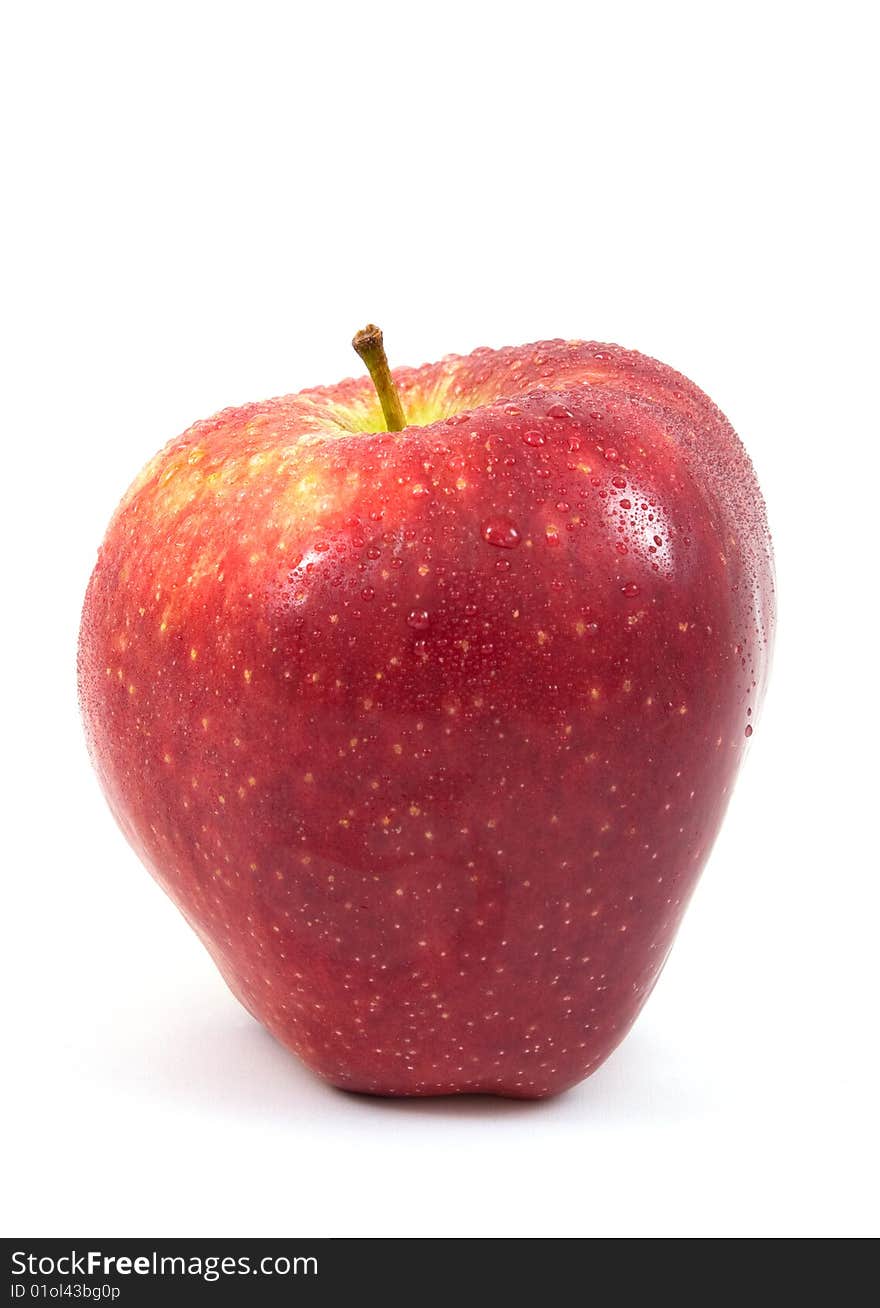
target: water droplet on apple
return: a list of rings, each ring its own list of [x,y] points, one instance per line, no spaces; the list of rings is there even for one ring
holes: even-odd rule
[[[361,593],[363,600],[372,600],[375,595],[375,589],[369,586],[362,589]]]
[[[573,416],[569,410],[563,405],[559,403],[555,403],[548,408],[547,413],[548,416],[556,419],[569,418]]]
[[[612,485],[616,488],[622,490],[626,488],[627,483],[625,478],[621,477],[616,477],[612,479]],[[607,452],[605,457],[608,457]]]
[[[499,515],[489,519],[483,524],[482,531],[483,539],[491,545],[502,548],[511,549],[519,545],[521,537],[519,530],[509,517]]]
[[[628,582],[621,589],[622,594],[630,598],[636,597],[639,593],[639,588],[637,584],[633,582]]]
[[[753,734],[753,728],[750,723],[745,729],[745,733],[744,733],[747,738]]]
[[[545,438],[542,432],[535,430],[529,430],[524,433],[522,439],[527,445],[534,446],[541,446],[545,444]]]
[[[607,447],[604,452],[604,456],[607,461],[616,462],[619,457],[618,451],[612,447]]]
[[[626,498],[619,500],[619,505],[622,509],[627,510],[631,509],[632,505],[630,500]]]
[[[407,621],[409,626],[417,630],[421,630],[425,628],[429,625],[429,615],[427,611],[423,610],[413,610],[408,614]]]

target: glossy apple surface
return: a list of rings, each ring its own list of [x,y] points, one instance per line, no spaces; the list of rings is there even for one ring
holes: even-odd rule
[[[387,433],[369,378],[225,411],[174,440],[143,470],[113,517],[86,596],[80,641],[79,688],[93,761],[123,832],[203,940],[231,988],[253,1015],[320,1075],[339,1087],[398,1096],[474,1091],[535,1098],[567,1088],[593,1071],[624,1036],[654,984],[722,819],[762,696],[773,624],[772,560],[763,503],[749,460],[728,422],[697,387],[665,366],[614,346],[555,341],[395,370],[410,427]]]

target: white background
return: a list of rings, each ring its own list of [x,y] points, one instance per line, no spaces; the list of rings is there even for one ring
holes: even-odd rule
[[[874,59],[867,3],[483,3],[83,3],[12,3],[2,46],[3,200],[3,751],[7,1149],[5,1235],[862,1236],[877,1232],[877,629],[877,304]],[[100,537],[118,497],[145,459],[192,420],[227,405],[337,379],[358,370],[348,340],[368,318],[382,323],[396,363],[556,336],[614,340],[660,357],[694,377],[728,413],[752,453],[769,505],[779,560],[780,628],[771,693],[724,829],[660,986],[627,1042],[588,1083],[541,1106],[482,1101],[392,1103],[348,1097],[319,1085],[235,1004],[204,952],[117,833],[88,765],[75,706],[74,649],[80,602]]]

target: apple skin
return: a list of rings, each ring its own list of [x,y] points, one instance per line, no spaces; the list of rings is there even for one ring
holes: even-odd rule
[[[368,378],[225,411],[174,440],[143,470],[113,517],[86,595],[80,639],[78,681],[90,752],[111,808],[130,843],[203,940],[235,995],[279,1040],[336,1087],[392,1096],[479,1092],[534,1099],[565,1090],[592,1072],[623,1038],[654,985],[721,822],[763,693],[774,623],[773,564],[763,501],[748,457],[726,419],[699,389],[666,366],[615,346],[557,340],[394,371],[412,426],[388,434]]]

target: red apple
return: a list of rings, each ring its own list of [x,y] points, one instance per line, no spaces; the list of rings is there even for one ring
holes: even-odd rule
[[[478,1092],[541,1098],[589,1075],[622,1039],[654,985],[719,826],[762,698],[773,626],[773,568],[764,507],[749,459],[727,421],[699,389],[666,366],[615,346],[558,340],[468,355],[394,373],[409,425],[392,433],[368,378],[224,411],[171,442],[140,474],[113,517],[86,595],[78,660],[81,698],[92,757],[113,812],[132,846],[194,927],[246,1009],[321,1076],[339,1087],[394,1096]],[[393,422],[393,385],[382,396]]]

